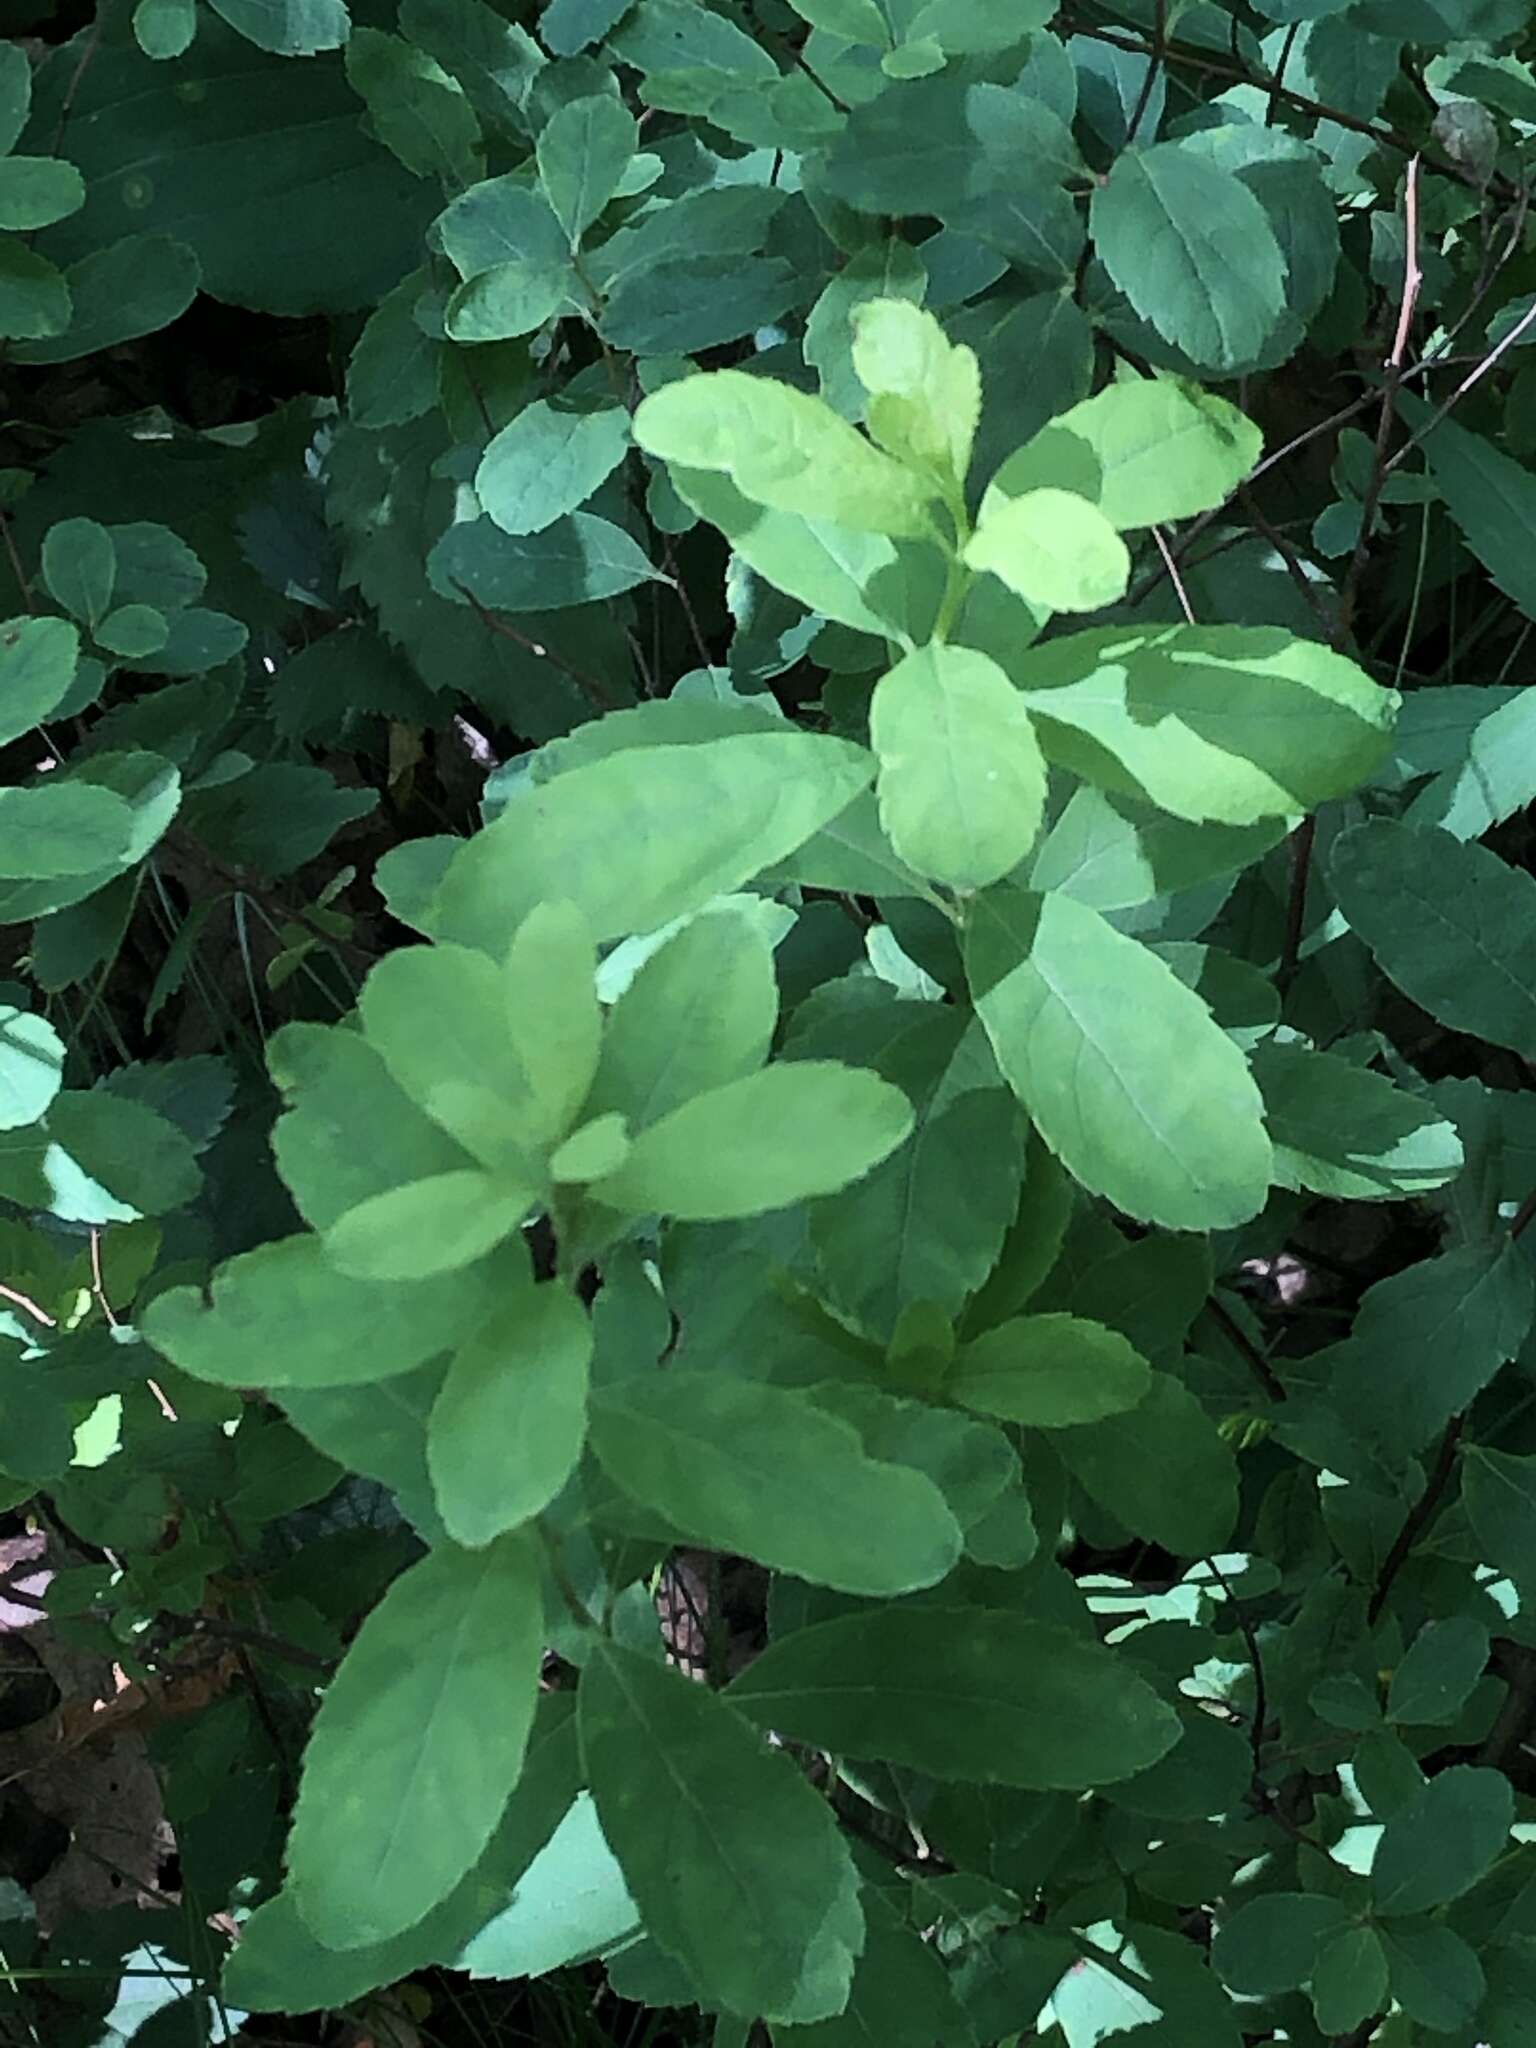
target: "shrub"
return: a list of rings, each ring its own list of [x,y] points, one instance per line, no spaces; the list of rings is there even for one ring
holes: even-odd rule
[[[1054,8],[1045,0],[553,0],[406,0],[353,22],[341,0],[148,0],[61,20],[21,0],[0,71],[0,326],[9,354],[0,679],[0,920],[14,936],[0,1010],[0,1488],[9,1640],[0,1988],[17,2041],[200,2043],[327,2011],[470,2039],[470,1984],[517,1986],[545,2037],[625,2000],[717,2044],[969,2044],[1512,2043],[1536,2037],[1530,1738],[1536,1707],[1533,1319],[1536,698],[1529,187],[1536,48],[1521,0],[1279,0]],[[503,1991],[480,2039],[526,2023]]]

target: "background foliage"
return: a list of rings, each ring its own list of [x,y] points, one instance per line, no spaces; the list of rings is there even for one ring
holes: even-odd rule
[[[1536,878],[1536,377],[1531,195],[1536,39],[1525,0],[547,0],[6,2],[0,87],[0,334],[4,339],[0,1082],[0,2030],[22,2044],[660,2040],[927,2048],[1520,2043],[1536,2038],[1536,1355]]]

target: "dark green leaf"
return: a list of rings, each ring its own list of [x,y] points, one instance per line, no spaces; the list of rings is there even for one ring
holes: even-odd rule
[[[1137,310],[1168,340],[1197,362],[1224,369],[1244,364],[1259,354],[1284,313],[1285,260],[1261,204],[1235,175],[1218,167],[1197,150],[1176,142],[1120,154],[1106,183],[1095,192],[1090,215],[1095,246],[1112,278]]]
[[[1133,1532],[1182,1556],[1200,1557],[1222,1550],[1232,1532],[1238,1509],[1237,1466],[1231,1450],[1192,1394],[1170,1373],[1156,1373],[1148,1394],[1137,1406],[1083,1426],[1057,1430],[1051,1441],[1069,1470],[1096,1502]]]
[[[1151,1370],[1139,1353],[1116,1332],[1068,1314],[1021,1317],[1000,1324],[960,1348],[944,1380],[943,1393],[961,1406],[1029,1427],[1057,1429],[1139,1409],[1152,1390]]]
[[[606,1643],[586,1662],[578,1698],[582,1751],[599,1818],[655,1941],[682,1965],[705,2002],[750,2017],[817,2019],[842,2009],[864,1933],[855,1870],[831,1812],[788,1757],[765,1748],[757,1731],[732,1705],[642,1655]]]
[[[1414,829],[1379,818],[1348,831],[1335,841],[1329,867],[1341,910],[1386,974],[1404,993],[1447,1027],[1536,1055],[1536,884],[1482,845],[1461,842],[1439,829]]]
[[[856,1429],[823,1410],[805,1393],[713,1373],[673,1370],[632,1375],[594,1392],[591,1405],[593,1447],[609,1476],[628,1494],[711,1548],[737,1552],[814,1582],[869,1595],[898,1593],[937,1583],[958,1559],[961,1533],[938,1488],[922,1473],[866,1456]]]
[[[179,1287],[157,1296],[141,1320],[144,1337],[184,1371],[222,1386],[338,1386],[364,1383],[404,1372],[453,1347],[485,1318],[494,1296],[482,1273],[398,1285],[350,1280],[326,1264],[316,1238],[304,1236],[277,1240],[227,1262],[214,1277],[209,1305],[195,1288]]]
[[[1499,1771],[1457,1764],[1433,1777],[1413,1800],[1389,1816],[1370,1871],[1376,1910],[1383,1915],[1400,1916],[1425,1912],[1455,1899],[1472,1887],[1505,1848],[1514,1818],[1514,1798],[1509,1782]]]
[[[1275,1151],[1275,1180],[1280,1184],[1338,1198],[1377,1200],[1414,1195],[1454,1179],[1463,1164],[1462,1146],[1453,1126],[1382,1076],[1336,1057],[1278,1041],[1256,1048],[1252,1069],[1265,1100],[1266,1120]]]
[[[1177,1718],[1130,1666],[1108,1649],[1051,1625],[998,1610],[924,1605],[884,1607],[796,1632],[771,1644],[725,1695],[764,1726],[837,1752],[911,1766],[935,1778],[1078,1790],[1130,1777],[1170,1749],[1181,1731]]]
[[[71,102],[69,148],[88,185],[86,206],[49,233],[54,259],[69,264],[120,241],[125,209],[139,231],[190,246],[201,264],[204,289],[233,303],[290,315],[368,305],[410,268],[433,203],[431,192],[363,133],[339,58],[301,62],[253,53],[251,43],[221,25],[205,21],[193,47],[173,67],[157,65],[133,46],[102,48],[82,72]],[[56,122],[69,79],[50,73],[37,94],[39,114]],[[261,177],[251,176],[252,148],[259,137]]]
[[[295,1903],[309,1930],[330,1947],[356,1947],[398,1936],[448,1895],[482,1854],[521,1770],[535,1707],[543,1641],[542,1599],[531,1540],[517,1534],[473,1555],[447,1547],[433,1552],[403,1575],[366,1619],[327,1689],[309,1739],[286,1861]]]

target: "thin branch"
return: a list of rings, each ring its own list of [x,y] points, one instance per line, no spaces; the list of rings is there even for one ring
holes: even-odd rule
[[[1263,90],[1273,90],[1287,106],[1397,150],[1404,156],[1420,156],[1431,169],[1463,185],[1478,185],[1475,173],[1429,150],[1398,129],[1353,114],[1301,92],[1237,61],[1225,61],[1185,45],[1170,41],[1165,48],[1165,61],[1207,76],[1222,78]],[[1065,18],[1072,32],[1138,54],[1150,54],[1149,44],[1144,38],[1090,24],[1069,15]],[[1497,172],[1489,186],[1503,200],[1516,198],[1519,188]]]
[[[1434,429],[1536,320],[1536,300],[1532,305],[1489,352],[1481,358],[1474,369],[1456,388],[1451,395],[1387,462],[1384,475],[1389,475]]]
[[[1332,634],[1334,622],[1328,613],[1317,585],[1307,574],[1304,563],[1294,545],[1268,517],[1258,502],[1249,482],[1239,486],[1239,496],[1255,527],[1279,557],[1296,589],[1313,613],[1325,633]]]
[[[34,1318],[38,1323],[47,1328],[57,1328],[57,1320],[27,1295],[5,1284],[0,1283],[0,1298],[10,1302]]]
[[[1372,468],[1361,504],[1360,528],[1340,592],[1336,645],[1341,644],[1350,628],[1358,587],[1370,549],[1372,532],[1389,468],[1388,450],[1396,417],[1396,403],[1403,375],[1407,345],[1423,279],[1418,252],[1418,187],[1420,158],[1416,155],[1408,165],[1405,187],[1405,241],[1404,272],[1397,323],[1385,370]]]
[[[1407,1515],[1382,1565],[1367,1608],[1367,1624],[1372,1627],[1379,1618],[1393,1584],[1424,1528],[1432,1518],[1454,1471],[1459,1443],[1465,1420],[1464,1415],[1455,1415],[1445,1428],[1432,1470],[1423,1491]]]
[[[1265,119],[1265,126],[1274,126],[1278,108],[1284,89],[1284,75],[1303,24],[1298,20],[1289,27],[1282,45],[1271,81]]]
[[[464,583],[454,580],[454,586],[475,612],[482,625],[494,634],[506,638],[537,658],[549,660],[555,667],[568,676],[592,699],[600,712],[621,708],[601,679],[565,660],[557,650],[522,633],[491,612]]]
[[[1282,997],[1286,994],[1299,967],[1304,936],[1311,860],[1315,842],[1316,816],[1308,815],[1298,826],[1290,838],[1291,881],[1287,900],[1285,928],[1281,954],[1275,973],[1275,986]]]
[[[1416,152],[1407,165],[1404,202],[1404,269],[1396,327],[1385,370],[1371,471],[1361,503],[1359,532],[1340,590],[1330,643],[1337,652],[1350,638],[1360,583],[1369,555],[1374,524],[1387,477],[1389,450],[1409,339],[1423,279],[1419,256],[1419,184],[1421,157]],[[1291,837],[1292,870],[1283,947],[1274,980],[1283,998],[1299,966],[1305,926],[1310,870],[1316,832],[1315,817],[1307,817]]]
[[[1274,1401],[1284,1401],[1287,1397],[1286,1389],[1263,1354],[1252,1342],[1218,1296],[1213,1293],[1207,1298],[1207,1307],[1242,1357],[1260,1386]]]
[[[1167,0],[1154,0],[1154,23],[1153,38],[1141,87],[1128,124],[1124,147],[1129,150],[1134,144],[1141,124],[1151,100],[1156,83],[1164,65],[1167,43]]]
[[[1155,525],[1152,529],[1153,538],[1173,586],[1181,610],[1187,623],[1193,626],[1197,621],[1176,560],[1160,528]]]
[[[1230,1606],[1242,1637],[1253,1675],[1254,1702],[1249,1734],[1253,1792],[1267,1810],[1271,1803],[1267,1787],[1263,1784],[1261,1767],[1264,1732],[1268,1716],[1267,1686],[1262,1652],[1250,1619],[1214,1557],[1207,1556],[1204,1561],[1221,1588]]]

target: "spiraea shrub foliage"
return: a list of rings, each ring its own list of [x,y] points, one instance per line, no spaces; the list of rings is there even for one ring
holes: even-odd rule
[[[1536,430],[1536,23],[1512,0],[368,0],[6,0],[0,68],[0,743],[0,2038],[32,2048],[670,2039],[725,2048],[1248,2048],[1528,2048],[1536,2036]]]

